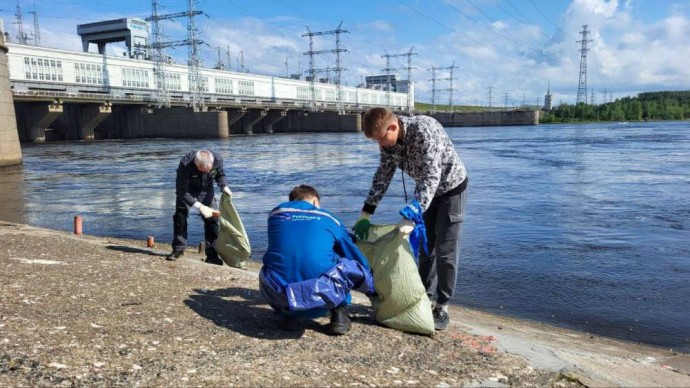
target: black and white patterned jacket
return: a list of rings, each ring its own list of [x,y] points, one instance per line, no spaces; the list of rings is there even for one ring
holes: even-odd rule
[[[371,188],[364,204],[363,211],[373,214],[385,193],[398,166],[416,181],[415,196],[425,212],[434,197],[442,195],[458,187],[467,178],[467,172],[443,126],[432,117],[421,115],[412,117],[398,116],[404,130],[404,140],[402,144],[398,143],[390,147],[380,147],[380,163],[373,179]]]

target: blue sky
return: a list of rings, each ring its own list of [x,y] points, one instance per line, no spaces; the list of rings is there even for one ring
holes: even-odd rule
[[[196,21],[206,45],[201,49],[205,67],[212,67],[217,61],[217,47],[230,48],[232,69],[236,68],[239,53],[243,51],[245,68],[254,73],[280,76],[308,69],[308,39],[302,36],[309,29],[314,32],[335,30],[342,21],[341,47],[350,51],[342,54],[343,82],[349,85],[360,84],[366,75],[382,74],[387,62],[381,55],[405,53],[414,47],[412,76],[417,90],[417,101],[431,102],[431,68],[456,66],[453,75],[453,104],[488,104],[490,88],[493,106],[512,105],[542,103],[549,82],[555,102],[575,102],[579,78],[581,29],[587,23],[592,41],[588,46],[587,74],[589,96],[593,90],[596,103],[611,98],[619,98],[645,91],[690,89],[690,0],[351,0],[347,1],[311,0],[199,0],[196,8],[205,12]],[[76,33],[76,24],[125,17],[148,17],[151,11],[150,0],[35,0],[43,46],[81,50],[80,40]],[[13,38],[16,33],[16,0],[1,0],[0,15]],[[186,39],[185,19],[163,22],[163,30],[170,40]],[[23,15],[25,31],[32,32],[34,0],[19,0]],[[162,14],[186,11],[187,0],[160,0]],[[335,49],[335,37],[315,37],[315,50]],[[335,55],[316,55],[316,68],[335,67]],[[445,70],[437,72],[437,89],[448,89],[450,73]],[[186,47],[168,50],[179,64],[185,61]],[[405,56],[391,59],[391,68],[407,67]],[[448,103],[448,90],[437,90],[437,103]],[[115,55],[123,49],[114,45],[109,51]],[[401,78],[406,78],[406,71],[399,71]]]

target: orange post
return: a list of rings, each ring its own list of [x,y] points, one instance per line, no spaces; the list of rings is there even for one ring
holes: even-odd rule
[[[74,219],[74,234],[78,235],[82,235],[82,217],[80,216],[75,216]]]
[[[147,241],[147,247],[149,248],[153,248],[154,246],[154,237],[152,236],[148,236]]]

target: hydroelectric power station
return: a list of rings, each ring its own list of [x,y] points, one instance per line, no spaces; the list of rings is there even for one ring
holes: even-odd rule
[[[414,83],[408,82],[400,92],[385,88],[355,87],[323,82],[317,78],[315,70],[304,80],[227,70],[222,67],[205,68],[176,64],[171,61],[152,60],[152,48],[163,47],[149,40],[148,23],[140,19],[118,19],[80,25],[77,30],[82,40],[83,52],[3,42],[0,52],[1,135],[0,165],[21,163],[20,142],[39,142],[59,140],[86,140],[132,138],[225,138],[231,135],[283,132],[318,132],[361,131],[361,114],[371,107],[384,106],[400,113],[414,113]],[[452,126],[538,124],[537,111],[516,111],[512,112],[488,112],[477,114],[447,113],[434,114],[443,124]],[[106,43],[124,41],[128,49],[123,56],[106,55]],[[98,45],[98,53],[87,52],[91,43]],[[305,54],[319,53],[313,50]]]

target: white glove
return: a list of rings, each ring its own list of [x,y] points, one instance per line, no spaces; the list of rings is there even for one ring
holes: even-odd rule
[[[227,194],[230,197],[232,197],[232,192],[230,188],[228,187],[230,186],[225,186],[223,189],[223,193]]]
[[[212,217],[213,215],[213,209],[207,206],[203,205],[202,204],[199,208],[199,211],[202,216],[207,219]]]
[[[398,231],[403,234],[408,235],[414,230],[415,225],[414,221],[404,218],[397,224]]]

